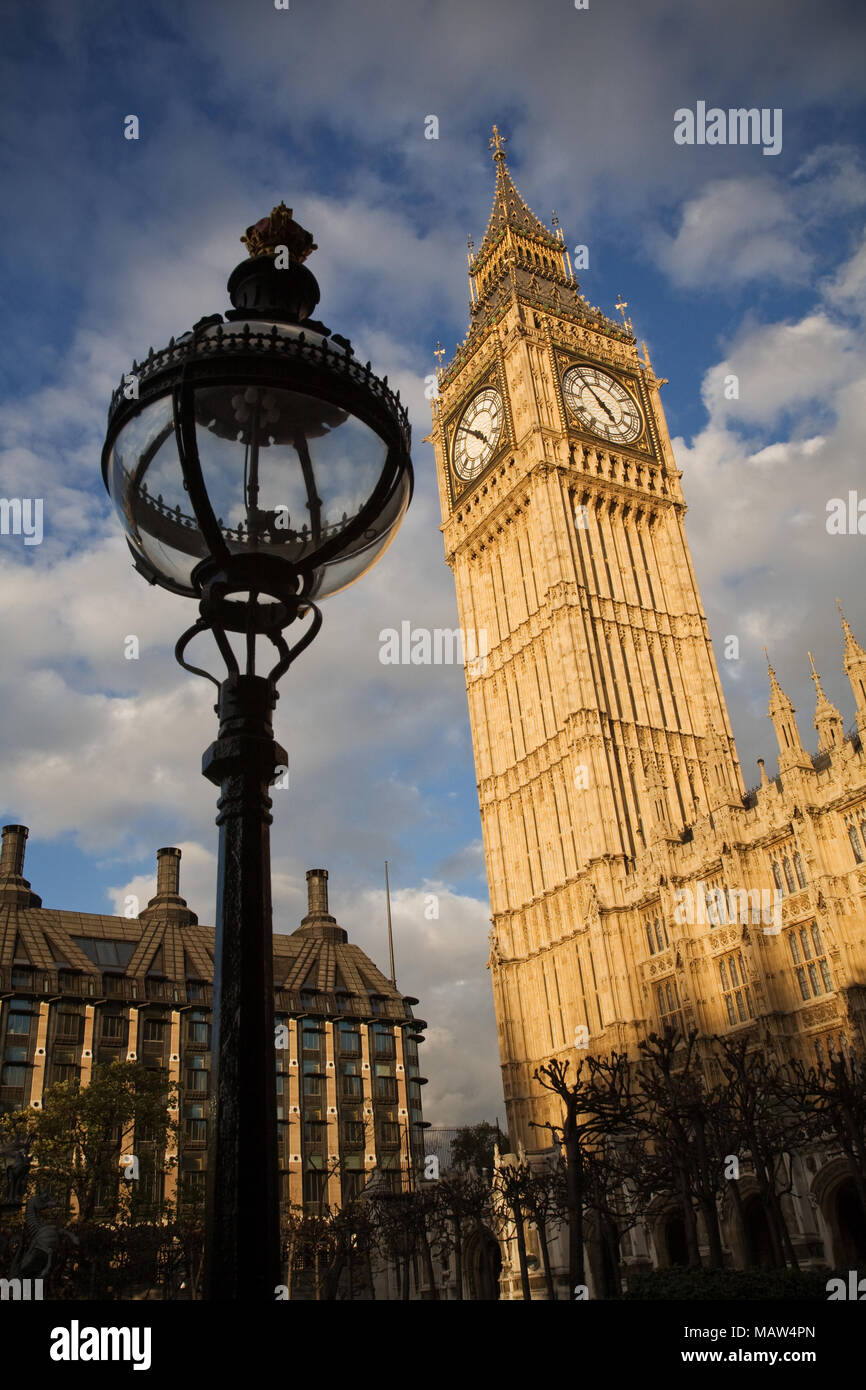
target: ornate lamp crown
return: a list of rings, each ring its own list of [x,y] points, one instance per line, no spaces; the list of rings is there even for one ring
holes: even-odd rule
[[[282,201],[268,216],[247,228],[246,233],[240,239],[246,247],[251,258],[273,255],[277,246],[286,245],[292,258],[301,264],[317,247],[311,234],[293,220],[291,210]]]

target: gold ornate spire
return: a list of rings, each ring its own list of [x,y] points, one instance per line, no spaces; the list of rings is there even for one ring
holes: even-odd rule
[[[495,123],[492,128],[492,136],[489,142],[489,147],[494,150],[493,158],[494,162],[505,162],[505,152],[504,147],[507,142],[506,138],[501,136],[497,126]]]
[[[505,153],[505,139],[495,124],[489,145],[496,168],[496,184],[491,215],[479,250],[470,270],[474,275],[508,230],[524,243],[524,239],[537,243],[548,253],[553,252],[556,260],[550,264],[566,279],[561,270],[562,241],[541,222],[527,205],[516,188],[507,165]]]

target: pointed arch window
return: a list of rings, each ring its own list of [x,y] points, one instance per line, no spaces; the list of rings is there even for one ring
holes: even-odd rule
[[[855,858],[855,862],[862,863],[864,858],[863,853],[856,825],[853,821],[848,824],[848,835]]]
[[[732,1026],[745,1022],[755,1017],[751,988],[747,983],[744,959],[741,951],[736,951],[728,956],[720,958],[718,963],[720,980],[729,1022]]]
[[[788,893],[792,893],[796,892],[796,884],[790,861],[787,855],[783,858],[783,866]]]
[[[798,883],[800,888],[804,888],[808,885],[802,859],[799,852],[794,852],[794,866]]]
[[[819,927],[815,922],[811,928],[811,934],[805,926],[793,930],[788,934],[789,946],[794,966],[794,972],[802,1000],[807,1001],[822,994],[832,992],[833,988],[832,977],[826,959]]]
[[[784,892],[782,877],[778,862],[774,860],[772,864],[772,870],[775,887],[781,892]]]

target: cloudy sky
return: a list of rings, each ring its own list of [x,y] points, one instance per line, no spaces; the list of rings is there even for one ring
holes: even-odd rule
[[[416,493],[401,534],[374,572],[324,606],[324,630],[283,683],[276,732],[290,753],[290,788],[276,792],[273,837],[275,927],[291,931],[304,911],[304,869],[327,866],[338,920],[380,964],[386,962],[382,861],[390,860],[399,982],[427,1020],[425,1116],[440,1125],[503,1117],[486,960],[489,919],[463,676],[459,667],[382,667],[378,633],[389,626],[455,627],[452,575],[444,564],[424,383],[438,338],[450,353],[467,328],[466,235],[484,233],[494,185],[487,141],[494,120],[508,137],[509,164],[523,196],[544,221],[555,207],[569,244],[590,248],[581,289],[609,314],[619,293],[667,386],[663,397],[689,508],[687,528],[748,785],[756,781],[755,757],[777,755],[766,712],[765,643],[813,747],[809,647],[848,727],[853,720],[834,597],[866,642],[863,536],[827,534],[827,502],[866,494],[864,328],[866,309],[863,10],[842,0],[594,0],[582,11],[567,0],[292,1],[286,11],[265,0],[117,3],[37,0],[4,7],[1,36],[3,332],[0,342],[0,496],[44,499],[43,543],[0,535],[0,815],[31,827],[27,873],[48,906],[118,912],[127,894],[152,895],[156,847],[181,845],[183,891],[203,921],[213,921],[215,886],[214,788],[200,777],[200,754],[213,736],[212,688],[175,667],[171,651],[194,606],[148,586],[135,574],[101,485],[99,461],[109,395],[132,360],[228,304],[224,280],[244,254],[239,233],[283,198],[320,246],[310,264],[321,285],[320,317],[402,390],[413,422]],[[782,110],[782,149],[675,144],[674,111],[698,105]],[[138,115],[140,139],[124,140],[124,117]],[[723,659],[727,635],[739,637],[739,659]],[[128,635],[139,637],[140,659],[124,659]],[[438,895],[439,919],[425,918],[427,894]],[[724,381],[738,376],[739,399],[725,399]],[[428,115],[438,116],[439,139],[425,139]]]

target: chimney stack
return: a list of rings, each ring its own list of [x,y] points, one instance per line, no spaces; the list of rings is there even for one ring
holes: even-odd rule
[[[2,850],[0,850],[0,877],[23,877],[23,871],[26,842],[29,832],[27,827],[20,825],[7,825],[2,828]]]
[[[324,869],[311,869],[306,872],[308,892],[308,913],[302,920],[298,931],[304,932],[337,942],[346,942],[349,936],[337,923],[335,918],[329,913],[328,892],[328,871]]]
[[[147,907],[139,913],[139,919],[146,922],[151,919],[160,921],[169,920],[180,926],[197,924],[198,919],[180,895],[179,886],[181,850],[175,847],[164,847],[157,850],[157,886],[156,895],[148,901]]]
[[[26,842],[29,832],[27,826],[17,825],[7,825],[2,828],[2,848],[0,848],[0,902],[11,906],[24,907],[39,907],[43,904],[41,898],[31,891],[30,883],[23,877],[23,872]]]
[[[329,916],[328,907],[328,871],[324,869],[312,869],[307,871],[306,876],[308,888],[308,916],[313,917],[325,917]]]
[[[157,898],[168,896],[179,896],[179,871],[181,855],[181,849],[172,847],[165,847],[157,850]]]

